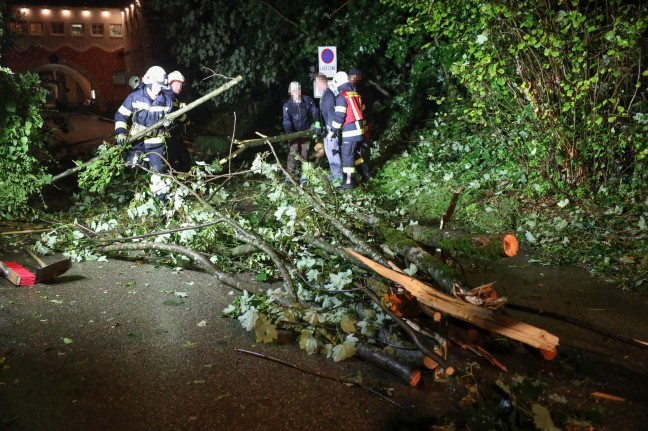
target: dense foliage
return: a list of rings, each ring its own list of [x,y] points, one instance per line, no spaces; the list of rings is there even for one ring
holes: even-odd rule
[[[648,131],[647,73],[642,61],[648,17],[645,5],[616,1],[605,2],[605,7],[596,2],[522,2],[502,1],[482,2],[467,0],[459,2],[384,2],[409,14],[408,23],[398,28],[404,47],[419,47],[423,54],[417,58],[418,68],[435,69],[437,86],[427,85],[426,96],[438,104],[438,111],[418,133],[417,139],[437,145],[419,147],[398,163],[429,167],[428,172],[413,168],[428,184],[444,184],[448,189],[466,191],[462,219],[478,230],[508,226],[524,233],[530,245],[536,247],[553,261],[587,264],[623,280],[626,286],[640,286],[646,281],[645,237]]]
[[[464,119],[493,132],[492,141],[501,144],[534,175],[539,175],[558,192],[572,199],[581,197],[611,183],[633,188],[645,183],[646,133],[648,126],[645,116],[647,106],[646,89],[648,73],[642,66],[641,39],[648,27],[646,7],[610,0],[603,9],[597,2],[535,2],[503,1],[483,2],[467,0],[459,2],[406,2],[405,7],[414,12],[408,24],[399,28],[402,35],[421,33],[426,43],[420,47],[444,62],[444,66],[469,99]],[[444,101],[451,106],[461,102],[455,97]]]
[[[347,70],[354,65],[365,69],[370,76],[387,76],[394,65],[383,56],[394,27],[402,20],[397,10],[382,7],[375,1],[334,2],[302,0],[274,5],[264,1],[245,2],[213,1],[152,0],[145,3],[144,14],[164,30],[159,32],[158,56],[178,65],[191,79],[193,85],[202,91],[216,81],[201,79],[216,73],[216,80],[222,75],[232,77],[242,74],[244,82],[214,102],[222,106],[238,102],[242,106],[255,104],[287,95],[288,84],[295,79],[305,86],[304,93],[312,91],[312,78],[318,67],[318,46],[335,45],[338,51],[338,70]]]
[[[49,181],[48,176],[44,174],[43,167],[34,156],[34,152],[44,141],[43,133],[39,130],[42,125],[42,119],[39,112],[39,108],[44,101],[44,92],[40,86],[38,76],[33,74],[13,74],[10,70],[0,67],[0,86],[3,90],[3,96],[0,102],[0,173],[0,217],[9,219],[23,215],[29,209],[27,203],[30,196],[40,191],[44,183]]]
[[[44,101],[45,93],[40,84],[38,76],[33,74],[15,74],[10,70],[0,66],[0,87],[2,94],[0,101],[0,219],[8,219],[24,215],[30,209],[27,204],[29,197],[41,190],[43,184],[47,182],[49,177],[44,174],[43,167],[35,156],[35,152],[40,148],[45,140],[45,136],[40,129],[43,123],[39,109]],[[9,30],[10,17],[8,8],[3,0],[0,4],[0,52],[11,46],[12,40]]]

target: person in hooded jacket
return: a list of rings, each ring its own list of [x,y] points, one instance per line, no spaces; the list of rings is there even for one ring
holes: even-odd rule
[[[292,81],[289,86],[289,91],[291,98],[283,104],[283,125],[286,134],[308,130],[315,126],[319,121],[320,113],[314,101],[310,96],[302,95],[300,82]],[[296,139],[290,142],[290,147],[286,167],[289,174],[291,175],[295,172],[296,164],[295,154],[299,153],[304,160],[308,160],[309,145],[310,141],[308,137]],[[301,177],[299,182],[306,183],[305,178]]]

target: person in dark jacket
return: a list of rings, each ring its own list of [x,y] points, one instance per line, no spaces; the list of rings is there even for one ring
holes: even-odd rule
[[[338,139],[337,135],[333,135],[329,140],[328,132],[332,130],[332,124],[335,111],[335,95],[328,85],[328,80],[325,75],[321,74],[316,76],[316,85],[319,91],[322,95],[320,101],[320,110],[323,128],[328,134],[324,137],[324,147],[331,173],[330,180],[333,182],[342,182],[343,176]]]
[[[334,117],[332,123],[332,130],[328,133],[327,138],[331,138],[341,131],[341,154],[342,168],[344,176],[344,182],[340,188],[343,189],[352,189],[355,185],[356,165],[360,166],[364,163],[358,150],[359,146],[363,139],[363,124],[362,101],[360,96],[355,90],[349,81],[346,72],[337,72],[333,79],[333,88],[339,93],[336,99]]]
[[[188,118],[186,113],[178,117],[174,128],[169,130],[169,135],[167,139],[167,159],[172,169],[179,172],[189,172],[191,164],[191,156],[186,144],[184,142],[185,128],[188,123]],[[169,86],[169,90],[163,90],[166,96],[172,100],[173,112],[185,106],[180,99],[181,93],[185,83],[185,79],[181,72],[177,71],[173,71],[168,76]]]
[[[284,103],[283,108],[283,125],[286,134],[308,130],[315,125],[318,120],[320,115],[317,106],[312,98],[301,94],[301,86],[298,82],[294,81],[289,85],[290,100]],[[309,137],[295,139],[291,142],[287,162],[287,172],[292,175],[295,171],[296,165],[295,154],[298,152],[305,161],[308,157],[309,145]],[[300,178],[301,183],[305,182],[305,178]]]

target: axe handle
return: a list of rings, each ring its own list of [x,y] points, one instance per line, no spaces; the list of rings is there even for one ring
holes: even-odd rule
[[[45,262],[39,258],[36,254],[29,249],[25,247],[25,251],[38,263],[41,268],[47,266]]]

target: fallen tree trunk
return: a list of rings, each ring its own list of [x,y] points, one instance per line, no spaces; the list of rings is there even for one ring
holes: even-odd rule
[[[233,159],[246,150],[250,148],[265,145],[268,143],[272,143],[289,141],[300,138],[311,136],[316,133],[314,129],[309,129],[311,130],[297,132],[270,137],[266,137],[255,139],[239,141],[234,139],[234,143],[238,145],[237,149],[226,157],[220,160],[218,163],[222,165]]]
[[[418,243],[433,248],[438,248],[450,251],[457,251],[464,254],[477,254],[492,257],[511,257],[516,256],[519,248],[518,241],[514,235],[509,233],[481,235],[477,234],[470,234],[439,229],[426,226],[412,225],[405,228],[405,233],[411,238]]]
[[[381,299],[377,294],[367,287],[362,286],[358,286],[384,311],[403,329],[422,353],[435,361],[444,371],[448,375],[453,375],[456,371],[454,367],[450,366],[447,361],[431,348],[421,341],[421,339],[410,325],[384,305]],[[366,261],[372,262],[372,261],[363,257]],[[357,256],[362,256],[358,254]]]
[[[385,240],[386,245],[400,255],[409,261],[415,264],[418,269],[430,276],[439,289],[449,294],[453,294],[456,288],[455,286],[460,287],[464,281],[457,277],[455,271],[437,259],[437,258],[426,251],[414,240],[405,236],[402,232],[392,228],[381,228],[381,232]]]
[[[644,349],[648,349],[648,342],[632,338],[617,334],[587,322],[557,313],[532,307],[517,304],[507,303],[508,308],[524,312],[531,313],[551,318],[571,324],[599,334],[612,339],[623,342],[630,345]]]
[[[422,303],[456,318],[470,323],[487,330],[527,344],[540,350],[546,359],[552,359],[557,352],[559,338],[541,329],[525,323],[506,315],[496,313],[492,310],[474,305],[444,294],[425,284],[409,276],[387,268],[353,251],[346,249],[347,253],[362,261],[373,270],[379,274],[399,284],[411,293]]]

